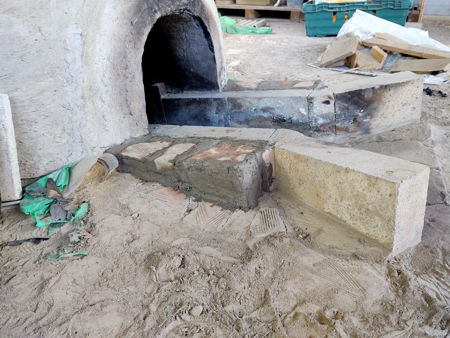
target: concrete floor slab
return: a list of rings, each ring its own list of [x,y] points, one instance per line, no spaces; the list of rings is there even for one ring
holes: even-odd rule
[[[341,134],[367,134],[376,133],[420,120],[421,112],[423,79],[409,71],[395,74],[380,74],[374,77],[358,77],[350,81],[343,81],[337,84],[328,84],[317,81],[312,89],[295,89],[296,81],[274,82],[266,89],[217,92],[200,92],[166,93],[161,94],[162,109],[156,113],[156,122],[169,124],[228,127],[275,128],[292,129],[313,137],[334,136]]]

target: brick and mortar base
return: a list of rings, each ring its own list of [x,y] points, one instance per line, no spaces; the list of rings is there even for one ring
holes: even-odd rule
[[[224,207],[248,209],[254,207],[264,191],[269,191],[270,183],[274,181],[273,187],[293,201],[298,200],[339,219],[355,230],[376,241],[395,255],[419,243],[422,233],[429,176],[429,168],[423,165],[395,158],[360,150],[330,146],[291,130],[174,126],[154,126],[150,136],[133,140],[111,149],[121,159],[120,171],[129,172],[142,179],[176,187],[198,199],[212,202]]]

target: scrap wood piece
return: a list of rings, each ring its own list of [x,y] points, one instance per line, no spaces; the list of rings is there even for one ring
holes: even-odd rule
[[[397,43],[404,44],[408,44],[408,42],[393,35],[388,33],[375,33],[374,38],[383,39],[381,40],[386,40]]]
[[[387,57],[387,53],[383,50],[377,46],[373,46],[371,50],[371,55],[380,63],[380,67],[382,67],[383,66],[385,62]]]
[[[240,20],[238,24],[242,26],[256,27],[256,28],[260,27],[267,26],[266,20],[264,19],[259,19],[255,20]]]
[[[372,54],[368,49],[363,49],[359,51],[359,56],[358,60],[357,67],[360,70],[376,70],[381,69],[383,65],[377,61]]]
[[[390,72],[411,71],[417,73],[429,73],[441,71],[450,72],[450,59],[414,59],[412,60],[401,60],[394,64],[390,71]]]
[[[355,68],[358,66],[358,62],[360,54],[359,50],[358,52],[357,50],[356,53],[348,57],[347,58],[345,64],[348,68]]]
[[[416,22],[422,22],[424,13],[425,3],[426,5],[426,0],[421,0],[420,8],[419,13],[418,21]]]
[[[433,48],[423,46],[411,45],[405,42],[397,42],[375,38],[370,38],[370,39],[362,41],[361,44],[368,47],[372,47],[377,46],[385,50],[393,52],[397,52],[408,55],[414,56],[419,58],[432,59],[446,59],[450,58],[450,52],[441,51]]]
[[[336,38],[323,54],[321,60],[319,64],[322,68],[333,64],[339,61],[345,60],[348,57],[356,53],[359,41],[359,36],[352,36],[348,37],[344,37],[337,39]]]
[[[348,69],[338,68],[328,67],[325,69],[332,71],[344,73],[354,74],[359,75],[372,77],[376,77],[381,74],[374,72],[366,72],[354,69]],[[316,65],[312,64],[307,64],[308,66],[314,68],[319,69],[321,68]]]

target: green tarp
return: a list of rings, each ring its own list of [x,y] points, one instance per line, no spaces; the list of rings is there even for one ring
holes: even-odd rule
[[[254,27],[248,26],[236,25],[236,21],[234,19],[224,16],[222,16],[219,14],[222,31],[226,33],[233,34],[271,34],[272,32],[272,28],[268,27]]]
[[[57,199],[50,199],[46,197],[46,191],[47,183],[50,178],[54,181],[61,193],[69,183],[70,179],[70,170],[73,165],[69,165],[48,175],[42,177],[38,180],[25,188],[24,198],[20,201],[20,208],[24,214],[31,215],[35,222],[37,227],[43,228],[48,225],[52,225],[49,228],[49,234],[53,234],[53,230],[61,224],[73,221],[74,219],[82,217],[88,212],[88,203],[82,203],[79,209],[73,210],[74,215],[71,219],[60,221],[52,221],[50,217],[40,218],[37,216],[46,216],[50,211],[51,206]]]

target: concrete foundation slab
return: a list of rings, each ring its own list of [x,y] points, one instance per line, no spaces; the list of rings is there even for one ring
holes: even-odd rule
[[[268,155],[263,156],[267,142],[242,140],[238,141],[222,141],[218,139],[190,137],[182,139],[152,138],[138,140],[140,147],[154,149],[154,145],[168,145],[149,154],[145,157],[130,157],[128,149],[133,150],[134,145],[127,145],[124,151],[117,147],[112,151],[117,153],[120,163],[120,171],[130,173],[144,180],[151,181],[156,181],[165,185],[175,187],[199,199],[215,203],[223,207],[232,209],[239,208],[246,210],[257,205],[258,199],[264,190],[268,189],[272,171],[268,168],[273,165],[267,160]]]
[[[422,93],[423,81],[421,77],[409,72],[386,74],[373,77],[362,77],[356,80],[327,86],[317,81],[312,89],[295,89],[296,82],[282,83],[277,90],[274,83],[267,89],[263,86],[257,86],[257,91],[239,90],[220,92],[197,92],[169,93],[164,90],[161,94],[162,109],[156,116],[157,123],[165,124],[230,127],[274,128],[292,129],[312,137],[334,137],[344,134],[364,134],[380,132],[420,120],[421,114]]]

